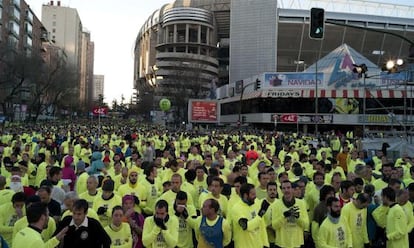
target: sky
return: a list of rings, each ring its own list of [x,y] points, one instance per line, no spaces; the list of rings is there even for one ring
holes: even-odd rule
[[[76,8],[80,17],[84,28],[88,30],[91,34],[91,39],[95,45],[94,74],[100,74],[105,76],[104,95],[104,101],[110,105],[115,98],[120,103],[122,95],[125,99],[124,103],[128,103],[133,93],[133,80],[134,50],[135,40],[141,27],[152,13],[167,3],[175,2],[172,0],[61,0],[61,6]],[[26,0],[40,21],[41,19],[41,13],[42,5],[50,2],[45,0]],[[414,6],[414,0],[376,0],[376,2],[380,2],[400,4]],[[54,0],[55,6],[58,0]]]
[[[122,94],[125,99],[124,103],[129,103],[131,97],[133,93],[133,82],[134,48],[137,35],[141,27],[152,13],[167,3],[173,2],[173,0],[61,0],[61,6],[76,8],[80,17],[83,27],[91,33],[91,39],[95,45],[94,70],[94,74],[100,74],[105,76],[104,95],[104,101],[111,105],[115,98],[120,103]],[[25,0],[38,18],[41,21],[41,13],[42,5],[50,2],[45,0]],[[53,5],[57,5],[57,0],[55,0]]]

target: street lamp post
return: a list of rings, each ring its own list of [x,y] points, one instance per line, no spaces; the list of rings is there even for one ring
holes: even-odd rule
[[[366,81],[368,68],[367,68],[366,64],[363,64],[359,65],[353,64],[354,68],[353,71],[354,73],[358,73],[358,77],[362,77],[363,79],[363,108],[362,110],[363,114],[363,118],[362,123],[363,127],[362,133],[362,137],[365,138],[366,122],[366,100],[367,94]]]
[[[407,117],[407,94],[408,86],[407,86],[409,79],[409,71],[410,70],[406,71],[406,75],[404,85],[404,93],[405,91],[403,102],[404,100],[403,107],[403,117],[402,124],[405,139],[408,140]],[[404,66],[403,65],[405,61],[402,59],[397,59],[395,60],[390,60],[386,62],[382,69],[386,71],[390,74],[391,73],[397,73],[401,72],[398,67]]]
[[[241,90],[239,102],[239,106],[238,119],[238,125],[240,128],[241,124],[241,120],[242,108],[242,103],[244,91],[247,86],[248,85],[244,86],[244,84]]]
[[[366,73],[364,73],[362,74],[363,80],[363,124],[362,137],[365,138],[366,122],[366,97],[367,92],[366,85],[366,77],[367,77]]]
[[[368,67],[364,64],[359,65],[353,64],[354,67],[353,72],[358,74],[358,76],[363,78],[363,118],[362,122],[363,128],[363,137],[365,137],[366,125],[366,98],[372,96],[370,91],[366,88],[366,78],[372,78],[377,76],[381,76],[382,74],[367,76]],[[393,129],[394,121],[398,122],[403,128],[405,138],[407,139],[408,134],[407,125],[407,93],[404,94],[403,118],[402,122],[395,119],[395,114],[386,107],[379,101],[377,99],[373,98],[383,109],[387,110],[388,114],[391,119]],[[392,60],[387,62],[382,69],[388,71],[388,73],[394,73],[399,72],[398,67],[402,65],[405,61],[399,59],[395,61]],[[408,78],[407,76],[404,85],[404,92],[407,92],[408,88],[407,86]]]

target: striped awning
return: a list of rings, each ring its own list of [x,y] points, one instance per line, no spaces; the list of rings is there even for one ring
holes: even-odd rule
[[[364,98],[364,89],[344,89],[340,90],[330,89],[328,90],[322,89],[318,91],[318,97],[325,98]],[[400,90],[384,89],[378,90],[367,89],[365,92],[365,98],[402,98],[406,97],[406,91]],[[307,98],[312,98],[316,97],[316,90],[312,89],[303,89],[302,92],[302,97]]]
[[[316,98],[316,89],[271,89],[262,91],[261,97],[268,98],[268,97],[275,98]],[[364,98],[364,89],[318,89],[318,97],[323,98]],[[365,92],[365,98],[402,98],[407,97],[406,91],[402,90],[384,89],[380,89],[376,90],[372,89],[366,89]]]
[[[261,91],[255,91],[243,94],[243,100],[258,98],[316,98],[316,89],[294,89],[290,88],[288,89],[265,89]],[[318,89],[318,98],[364,98],[364,89]],[[365,98],[396,98],[401,99],[407,97],[406,91],[402,90],[383,89],[379,90],[367,89],[365,92]],[[234,102],[240,100],[240,94],[232,97],[219,100],[221,103]]]

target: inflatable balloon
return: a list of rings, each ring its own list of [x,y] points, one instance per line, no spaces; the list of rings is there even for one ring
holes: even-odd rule
[[[160,100],[159,105],[161,110],[164,111],[168,111],[170,109],[171,105],[171,103],[169,99],[164,98]]]

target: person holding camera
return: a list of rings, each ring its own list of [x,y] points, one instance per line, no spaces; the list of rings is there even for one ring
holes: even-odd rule
[[[188,196],[187,198],[187,193],[183,191],[179,191],[176,196],[174,204],[174,215],[178,218],[179,224],[179,231],[178,235],[179,237],[177,247],[184,248],[193,248],[193,236],[192,229],[189,222],[192,218],[197,216],[196,210],[194,206],[187,204]]]

